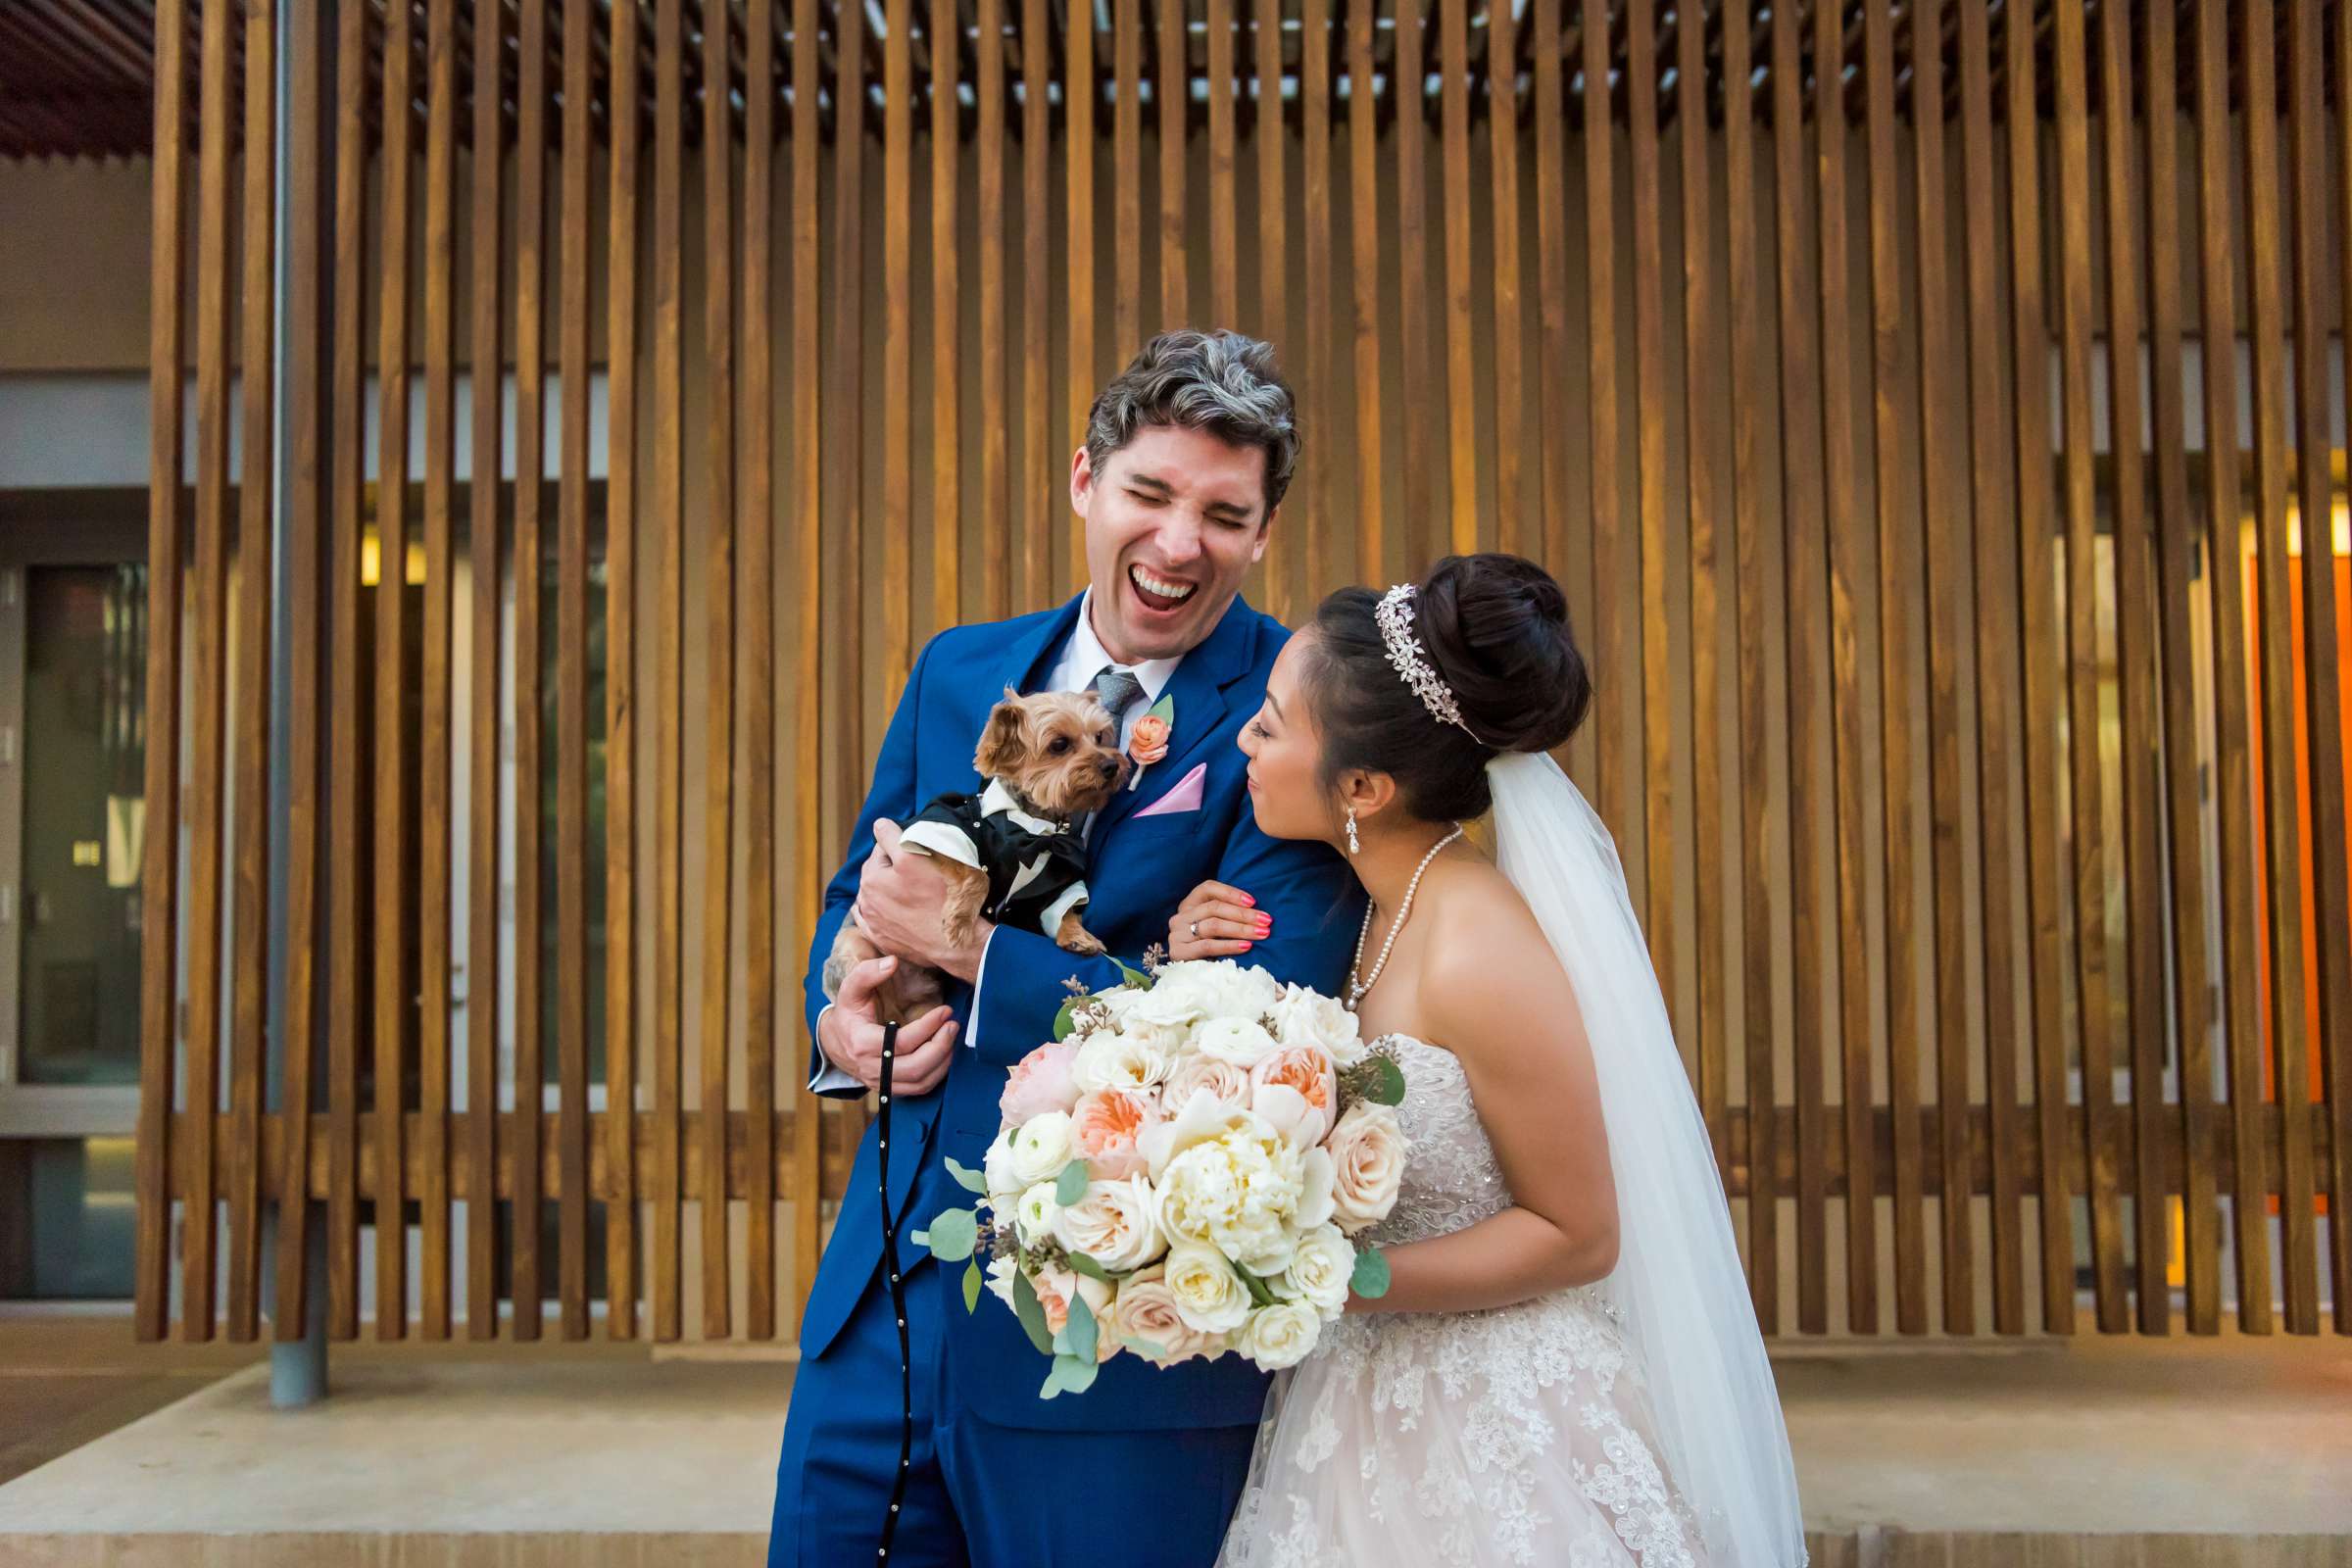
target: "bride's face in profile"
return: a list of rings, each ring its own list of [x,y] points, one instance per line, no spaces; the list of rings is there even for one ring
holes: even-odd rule
[[[1244,726],[1237,744],[1250,759],[1248,785],[1258,827],[1271,837],[1340,842],[1342,812],[1320,778],[1323,744],[1301,678],[1312,630],[1294,634],[1281,652],[1268,680],[1265,701],[1257,714]]]

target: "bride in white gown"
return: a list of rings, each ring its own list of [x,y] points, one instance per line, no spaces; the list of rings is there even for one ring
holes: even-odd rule
[[[1347,852],[1373,901],[1348,989],[1366,1032],[1396,1054],[1409,1085],[1399,1115],[1410,1146],[1396,1209],[1370,1237],[1392,1263],[1392,1289],[1379,1301],[1354,1300],[1309,1359],[1277,1381],[1219,1568],[1369,1568],[1383,1564],[1779,1568],[1806,1557],[1787,1439],[1709,1150],[1607,831],[1548,756],[1581,722],[1591,690],[1557,583],[1530,562],[1491,555],[1441,561],[1417,587],[1336,593],[1280,657],[1261,714],[1245,732],[1253,810],[1270,836],[1326,838]],[[1261,930],[1245,891],[1212,883],[1194,890],[1170,926],[1175,958],[1241,955]],[[1481,857],[1454,826],[1493,807],[1497,858]]]

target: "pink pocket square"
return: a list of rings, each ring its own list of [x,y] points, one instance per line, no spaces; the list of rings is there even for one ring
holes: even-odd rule
[[[1133,819],[1139,820],[1151,817],[1177,814],[1200,809],[1202,805],[1206,763],[1196,765],[1162,797],[1137,811]]]

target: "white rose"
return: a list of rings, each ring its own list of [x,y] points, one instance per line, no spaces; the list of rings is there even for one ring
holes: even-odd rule
[[[1163,967],[1146,1001],[1136,1005],[1130,1015],[1160,1023],[1189,1024],[1206,1018],[1237,1017],[1255,1019],[1265,1014],[1280,997],[1280,987],[1262,967],[1244,968],[1230,960],[1190,960]]]
[[[1125,1280],[1112,1306],[1110,1326],[1121,1346],[1152,1364],[1164,1366],[1196,1356],[1213,1354],[1223,1348],[1220,1336],[1201,1334],[1184,1320],[1172,1291],[1166,1286],[1163,1266],[1155,1264]]]
[[[1264,1370],[1278,1370],[1296,1365],[1311,1352],[1319,1339],[1320,1321],[1316,1309],[1306,1302],[1281,1302],[1258,1309],[1250,1315],[1236,1341],[1236,1349]]]
[[[1343,1231],[1352,1235],[1387,1217],[1396,1202],[1404,1164],[1405,1141],[1394,1108],[1358,1101],[1341,1118],[1324,1147],[1335,1164],[1334,1216]]]
[[[1327,1317],[1337,1316],[1345,1305],[1349,1293],[1355,1254],[1354,1250],[1335,1225],[1320,1225],[1299,1239],[1291,1263],[1274,1284],[1277,1294],[1305,1302]]]
[[[1206,1054],[1191,1054],[1184,1056],[1167,1079],[1162,1091],[1163,1105],[1179,1111],[1197,1092],[1206,1092],[1219,1106],[1231,1112],[1250,1109],[1256,1087],[1248,1068]]]
[[[1213,1018],[1196,1028],[1193,1038],[1195,1047],[1205,1055],[1246,1068],[1254,1067],[1259,1061],[1279,1049],[1279,1043],[1258,1022],[1249,1018],[1227,1016]]]
[[[1060,1206],[1056,1200],[1053,1181],[1041,1181],[1027,1188],[1019,1197],[1014,1207],[1014,1222],[1023,1242],[1031,1247],[1054,1235],[1055,1222]]]
[[[1012,1129],[1002,1127],[988,1150],[984,1161],[984,1176],[989,1195],[993,1199],[1016,1195],[1024,1185],[1016,1174],[1011,1142]]]
[[[1171,1054],[1154,1040],[1140,1033],[1095,1032],[1078,1049],[1071,1065],[1071,1079],[1082,1094],[1115,1090],[1150,1094],[1167,1078],[1172,1064]]]
[[[1295,1256],[1298,1237],[1280,1222],[1271,1218],[1222,1232],[1219,1238],[1220,1250],[1261,1280],[1278,1276],[1288,1269]]]
[[[1302,1231],[1310,1231],[1332,1219],[1335,1208],[1337,1169],[1331,1154],[1324,1146],[1306,1150],[1300,1157],[1298,1201],[1291,1217],[1293,1224]]]
[[[990,1259],[985,1269],[985,1288],[1010,1308],[1014,1305],[1013,1286],[1014,1264],[1010,1256],[995,1256]]]
[[[1166,1258],[1164,1280],[1180,1319],[1200,1335],[1222,1335],[1242,1326],[1251,1310],[1250,1294],[1225,1257],[1209,1247],[1183,1242],[1171,1247]]]
[[[1166,1244],[1153,1213],[1153,1193],[1151,1184],[1140,1176],[1117,1182],[1094,1181],[1078,1202],[1059,1209],[1054,1217],[1054,1234],[1067,1250],[1086,1254],[1106,1271],[1122,1274],[1145,1266],[1163,1252]]]
[[[1071,1116],[1063,1111],[1041,1112],[1017,1128],[1011,1137],[1009,1149],[1012,1182],[1024,1189],[1036,1183],[1056,1178],[1073,1156]]]
[[[1295,985],[1288,987],[1273,1007],[1274,1031],[1285,1046],[1319,1045],[1329,1053],[1342,1069],[1361,1060],[1368,1051],[1359,1036],[1359,1020],[1338,1000]]]

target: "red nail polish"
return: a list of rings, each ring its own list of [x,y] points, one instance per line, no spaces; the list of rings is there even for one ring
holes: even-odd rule
[[[1255,906],[1253,898],[1245,893],[1241,895],[1242,901],[1246,906],[1253,907]]]
[[[1241,951],[1249,951],[1252,945],[1250,941],[1244,941],[1240,943]]]

